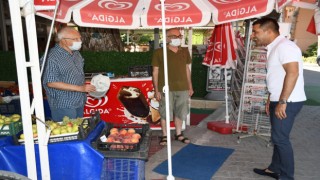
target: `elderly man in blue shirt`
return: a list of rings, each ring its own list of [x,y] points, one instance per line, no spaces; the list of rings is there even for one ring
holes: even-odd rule
[[[62,121],[63,117],[66,116],[73,119],[74,118],[83,117],[84,107],[86,100],[86,93],[95,91],[95,86],[85,83],[85,77],[83,68],[84,66],[84,60],[79,52],[82,42],[80,33],[76,29],[69,27],[64,27],[57,32],[56,41],[57,42],[54,47],[50,49],[45,63],[42,81],[48,100],[49,105],[51,110],[52,120],[57,121]]]

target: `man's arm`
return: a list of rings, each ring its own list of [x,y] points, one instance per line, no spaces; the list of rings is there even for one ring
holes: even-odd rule
[[[49,82],[51,83],[47,83],[47,85],[48,87],[57,89],[62,90],[68,91],[85,92],[92,92],[96,91],[95,86],[88,84],[80,85],[82,86],[70,84],[62,82]]]
[[[187,78],[189,91],[189,96],[192,96],[194,92],[193,89],[191,77],[191,72],[189,66],[189,64],[187,64],[186,67]]]
[[[159,67],[155,66],[153,66],[153,70],[152,77],[153,85],[155,93],[155,98],[159,101],[161,98],[161,93],[159,92],[158,85],[158,81]]]
[[[289,63],[283,64],[283,67],[286,73],[284,80],[283,87],[279,100],[288,100],[288,99],[294,88],[299,75],[299,66],[298,62],[291,62]],[[287,104],[278,104],[276,108],[275,114],[279,119],[283,119],[286,118],[286,114],[285,112]]]

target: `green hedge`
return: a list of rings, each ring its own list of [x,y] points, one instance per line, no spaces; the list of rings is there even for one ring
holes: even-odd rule
[[[1,52],[0,50],[0,81],[17,81],[17,73],[16,69],[15,56],[14,52]]]
[[[133,53],[127,52],[83,52],[81,53],[85,60],[85,72],[113,72],[117,76],[128,76],[128,68],[132,66],[145,65],[151,65],[152,52],[137,52]],[[206,94],[206,84],[207,68],[202,65],[202,58],[198,57],[193,57],[192,72],[192,80],[195,93],[193,97],[204,97]],[[15,60],[15,56],[14,52],[0,52],[0,81],[17,81],[16,65]]]

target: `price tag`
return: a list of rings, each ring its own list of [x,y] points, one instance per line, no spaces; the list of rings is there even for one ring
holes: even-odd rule
[[[107,142],[107,137],[104,135],[100,137],[100,140],[103,142]]]

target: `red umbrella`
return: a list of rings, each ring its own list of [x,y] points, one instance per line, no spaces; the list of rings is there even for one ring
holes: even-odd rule
[[[141,26],[146,27],[161,27],[162,23],[160,2],[159,0],[102,0],[98,1],[94,0],[61,0],[58,10],[56,21],[64,23],[70,22],[72,18],[78,26],[93,27],[108,28],[131,29],[135,29]],[[166,24],[167,27],[203,26],[209,23],[211,17],[211,13],[204,1],[190,0],[181,0],[177,2],[176,0],[165,0]],[[53,10],[44,10],[40,11],[37,11],[37,15],[50,19],[53,17]],[[45,5],[39,5],[36,9],[44,9],[49,6]]]
[[[167,27],[182,27],[191,26],[189,27],[196,26],[206,26],[209,22],[211,18],[211,13],[206,4],[205,1],[200,0],[165,0],[165,9],[166,17],[165,21]],[[141,23],[143,27],[161,27],[162,23],[160,7],[159,0],[145,0],[146,4],[145,5],[145,11],[141,18]]]
[[[210,67],[217,67],[215,66],[230,68],[235,68],[235,63],[236,57],[235,50],[236,44],[234,40],[234,36],[232,28],[231,23],[227,23],[227,24],[216,25],[212,34],[206,54],[204,59],[203,64]]]
[[[213,22],[216,24],[220,24],[228,22],[236,21],[246,19],[262,16],[264,16],[270,13],[274,9],[275,1],[276,0],[227,0],[229,1],[223,0],[206,0],[208,1],[209,9],[212,9],[213,13],[212,15],[213,17]]]
[[[223,67],[224,69],[224,73],[225,93],[226,113],[226,117],[225,124],[229,124],[228,102],[227,87],[227,69],[231,68],[234,69],[236,68],[236,56],[235,49],[236,45],[231,23],[225,23],[227,24],[216,25],[213,33],[212,34],[207,52],[203,62],[203,64],[208,66],[211,68],[219,67]],[[218,123],[220,127],[222,123],[217,121],[213,123]]]

